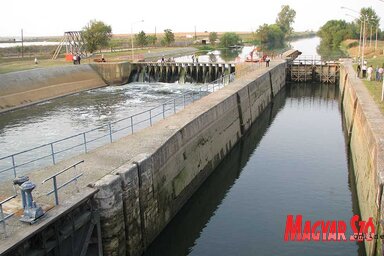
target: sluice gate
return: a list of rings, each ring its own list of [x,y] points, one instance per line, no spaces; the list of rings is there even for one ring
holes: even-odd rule
[[[164,63],[154,62],[139,62],[137,63],[133,63],[128,82],[156,82],[173,83],[177,82],[181,84],[186,83],[209,83],[231,73],[235,72],[235,63],[196,63],[162,62]]]
[[[302,57],[288,62],[287,69],[287,82],[294,82],[298,83],[303,82],[318,82],[323,83],[334,84],[338,83],[340,74],[340,63],[336,61],[324,61],[319,58],[307,57]]]

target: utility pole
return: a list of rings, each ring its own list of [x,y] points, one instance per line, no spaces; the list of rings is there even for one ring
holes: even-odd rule
[[[195,40],[197,40],[196,27],[197,26],[194,26],[195,30]]]
[[[22,44],[21,49],[21,53],[22,59],[24,54],[23,43],[23,29],[21,29],[21,44]]]

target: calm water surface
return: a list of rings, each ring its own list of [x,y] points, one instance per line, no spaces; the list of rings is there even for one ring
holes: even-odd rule
[[[286,214],[302,214],[304,219],[313,220],[343,220],[347,223],[354,214],[358,213],[352,173],[349,167],[338,100],[338,90],[335,86],[309,84],[287,86],[258,120],[249,132],[208,179],[150,248],[145,255],[296,255],[364,255],[362,247],[353,242],[307,242],[303,243],[293,242],[283,242]]]

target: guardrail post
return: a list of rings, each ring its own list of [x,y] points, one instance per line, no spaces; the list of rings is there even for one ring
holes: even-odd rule
[[[132,135],[134,131],[133,124],[133,118],[131,115],[130,119],[131,123],[131,133]]]
[[[176,97],[175,99],[174,97],[173,102],[174,113],[176,113]]]
[[[192,102],[194,102],[194,95],[193,91],[191,92]]]
[[[7,237],[6,228],[5,218],[4,213],[2,207],[2,205],[0,205],[0,219],[1,217],[0,223],[1,221],[3,226],[5,237]]]
[[[199,87],[199,100],[201,97],[201,87]]]
[[[150,127],[151,125],[152,127],[152,109],[150,109],[149,112]]]
[[[163,109],[163,119],[165,119],[165,103],[162,105]]]
[[[54,166],[55,164],[55,156],[54,153],[55,155],[54,150],[53,143],[50,143],[51,151],[52,159]]]
[[[83,135],[84,145],[85,153],[87,153],[87,143],[86,138],[86,134],[84,131]]]
[[[54,192],[55,198],[55,204],[58,205],[59,205],[58,195],[57,186],[56,176],[54,176],[53,179]]]
[[[11,156],[12,162],[12,166],[14,174],[15,179],[17,177],[16,168],[15,162],[14,155]]]
[[[108,123],[109,131],[110,142],[112,143],[113,142],[112,135],[112,128],[111,123]]]
[[[183,94],[183,108],[185,108],[185,94]]]

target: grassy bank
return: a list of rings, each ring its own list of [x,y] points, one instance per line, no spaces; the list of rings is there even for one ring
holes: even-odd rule
[[[374,70],[377,67],[384,67],[384,56],[383,52],[384,46],[384,41],[377,41],[377,47],[375,47],[375,42],[373,39],[370,45],[368,40],[367,46],[364,50],[364,55],[368,68],[371,64]],[[382,85],[382,81],[369,81],[363,78],[362,80],[368,90],[382,112],[384,115],[384,102],[381,101]],[[343,42],[343,46],[348,52],[349,56],[355,60],[357,60],[358,54],[359,53],[358,40],[347,40]],[[354,65],[356,70],[357,64]]]

